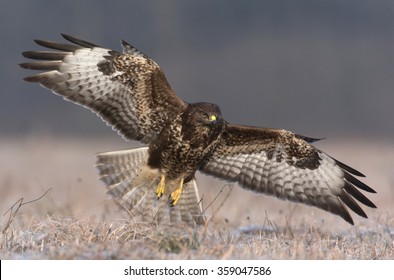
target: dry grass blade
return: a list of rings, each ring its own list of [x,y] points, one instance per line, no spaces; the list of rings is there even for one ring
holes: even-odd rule
[[[19,210],[22,206],[35,202],[41,199],[53,189],[51,188],[49,188],[46,192],[39,197],[30,201],[26,202],[23,203],[24,198],[23,197],[16,201],[3,215],[3,216],[7,215],[8,212],[9,214],[9,216],[7,221],[5,225],[2,230],[2,234],[4,234],[10,226],[11,225]]]
[[[224,184],[218,193],[210,203],[203,211],[202,214],[204,214],[208,208],[210,208],[212,205],[218,198],[223,191],[226,186],[228,186],[229,190],[229,191],[224,198],[220,204],[213,212],[211,216],[207,222],[207,225],[211,219],[215,216],[222,207],[230,195],[232,191],[233,187],[231,184]]]

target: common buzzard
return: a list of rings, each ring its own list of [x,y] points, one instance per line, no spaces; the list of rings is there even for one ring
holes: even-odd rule
[[[376,207],[359,189],[372,193],[376,191],[354,177],[364,175],[311,145],[316,139],[303,136],[282,129],[262,128],[230,124],[224,120],[217,105],[209,103],[187,103],[176,96],[159,66],[145,54],[122,40],[123,54],[67,35],[62,35],[71,45],[49,41],[35,40],[37,44],[50,50],[24,52],[23,56],[37,61],[19,64],[22,68],[45,71],[25,78],[29,82],[36,82],[68,100],[88,108],[97,114],[127,140],[134,140],[146,143],[148,147],[97,154],[97,167],[110,195],[133,214],[153,217],[158,222],[167,216],[172,222],[181,221],[199,224],[204,222],[195,181],[196,171],[228,181],[238,183],[242,188],[288,200],[314,206],[340,216],[352,225],[353,221],[347,207],[362,217],[368,218],[358,202],[370,207]],[[168,195],[169,200],[159,199],[163,194]]]

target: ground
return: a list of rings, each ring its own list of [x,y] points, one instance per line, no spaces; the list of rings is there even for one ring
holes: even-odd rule
[[[194,228],[183,225],[166,225],[156,226],[134,221],[110,199],[105,194],[105,188],[97,179],[97,173],[94,167],[95,157],[93,153],[132,147],[133,143],[123,142],[115,137],[106,139],[84,138],[77,139],[64,136],[32,136],[23,137],[6,137],[0,140],[0,253],[1,259],[394,259],[394,211],[392,207],[394,200],[394,142],[389,140],[372,140],[335,139],[322,141],[317,146],[342,161],[365,173],[368,177],[362,180],[378,192],[367,196],[377,205],[378,209],[364,208],[370,219],[364,219],[353,215],[356,226],[351,226],[338,217],[310,207],[281,201],[267,196],[257,195],[221,181],[201,175],[197,177],[209,221],[205,226]]]

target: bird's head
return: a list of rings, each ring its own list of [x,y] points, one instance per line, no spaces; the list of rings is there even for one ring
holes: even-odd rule
[[[188,111],[189,118],[199,125],[209,126],[212,127],[221,126],[223,123],[223,118],[222,118],[220,109],[217,105],[210,103],[195,103],[189,105]]]

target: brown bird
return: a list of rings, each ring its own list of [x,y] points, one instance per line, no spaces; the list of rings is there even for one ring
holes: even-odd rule
[[[45,71],[25,78],[29,82],[36,82],[68,100],[88,108],[97,114],[127,140],[134,140],[146,143],[148,147],[97,154],[97,165],[102,181],[106,184],[109,194],[132,214],[159,222],[166,218],[173,222],[183,221],[190,224],[204,223],[195,177],[197,171],[231,182],[237,182],[242,188],[288,200],[314,206],[340,216],[348,222],[354,224],[347,207],[362,217],[368,218],[358,202],[370,207],[377,208],[359,189],[372,193],[376,191],[354,177],[363,174],[333,158],[310,144],[317,140],[280,129],[263,128],[230,124],[224,120],[217,105],[209,103],[187,103],[175,95],[159,66],[146,55],[122,40],[123,54],[67,35],[62,35],[70,44],[57,43],[49,41],[35,40],[37,44],[50,50],[24,52],[23,56],[37,61],[19,64],[22,68]],[[164,193],[170,197],[168,202],[160,198]]]

